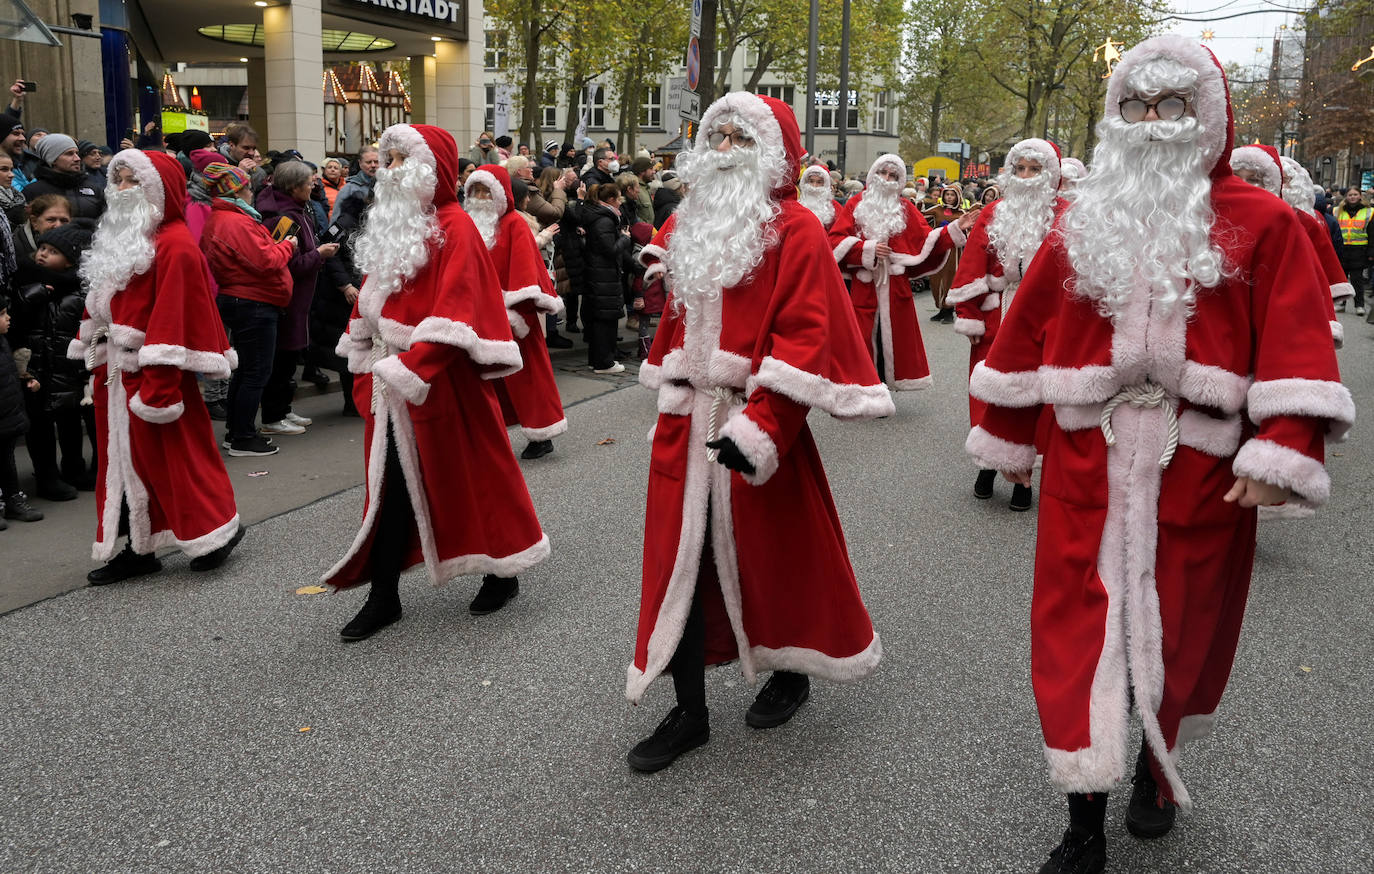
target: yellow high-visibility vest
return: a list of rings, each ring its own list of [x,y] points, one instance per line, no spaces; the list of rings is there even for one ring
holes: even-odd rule
[[[1345,246],[1368,246],[1368,226],[1371,218],[1374,214],[1374,209],[1367,207],[1362,208],[1352,215],[1347,213],[1343,207],[1336,210],[1339,225]]]

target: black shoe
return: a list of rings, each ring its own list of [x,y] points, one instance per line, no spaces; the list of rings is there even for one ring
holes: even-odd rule
[[[543,440],[539,441],[530,441],[521,454],[521,458],[526,460],[535,459],[542,457],[553,452],[553,445],[551,440]]]
[[[955,322],[956,318],[956,314],[954,308],[947,308],[941,312],[943,312],[942,318],[940,320],[942,323],[951,324]]]
[[[402,610],[398,599],[389,598],[375,598],[371,594],[358,614],[341,630],[340,635],[344,642],[355,642],[365,640],[401,618]]]
[[[1065,833],[1062,840],[1039,870],[1039,874],[1099,874],[1106,869],[1106,843],[1104,835],[1096,835],[1072,825]]]
[[[321,371],[318,367],[308,367],[303,369],[302,376],[304,380],[313,384],[319,389],[323,389],[328,386],[330,381],[328,376]]]
[[[551,349],[568,349],[573,348],[575,344],[570,338],[566,337],[559,333],[553,333],[546,336],[546,346]]]
[[[227,403],[224,401],[215,401],[205,404],[210,418],[217,421],[225,421],[227,418]]]
[[[92,586],[103,586],[129,579],[162,571],[162,564],[155,554],[141,554],[133,552],[126,546],[125,550],[118,554],[107,564],[88,573],[87,580]]]
[[[41,499],[54,502],[64,502],[74,500],[78,497],[78,490],[74,487],[58,478],[54,478],[41,480],[37,482],[36,495]]]
[[[569,333],[583,333],[583,328],[574,321],[569,321],[563,329]]]
[[[936,313],[929,318],[930,322],[938,323],[943,321],[945,312],[945,309],[938,309]]]
[[[44,519],[44,514],[31,506],[28,501],[27,495],[23,492],[16,492],[5,497],[3,503],[3,518],[26,522],[36,522]]]
[[[225,562],[233,550],[243,538],[246,530],[240,526],[229,542],[206,554],[192,558],[189,564],[190,570],[200,572],[211,570],[219,567]]]
[[[2,514],[0,514],[0,531],[8,530],[8,523],[4,519]]]
[[[807,675],[786,671],[775,671],[758,695],[746,714],[746,723],[751,727],[758,729],[772,728],[786,723],[809,697],[809,679]]]
[[[341,412],[342,417],[361,417],[361,415],[355,404],[353,404],[350,398],[345,404]]]
[[[469,606],[469,613],[475,616],[486,615],[500,610],[520,593],[518,579],[514,577],[506,578],[488,574],[483,577],[483,582],[479,592]]]
[[[975,481],[975,485],[973,491],[974,496],[979,499],[988,499],[992,497],[997,473],[995,470],[984,469],[980,469]]]
[[[1134,785],[1127,812],[1126,825],[1129,832],[1136,837],[1144,839],[1154,839],[1166,835],[1173,827],[1177,811],[1177,805],[1163,798],[1149,766],[1149,755],[1143,743],[1132,780]]]
[[[1014,485],[1013,492],[1009,507],[1012,511],[1021,512],[1029,510],[1032,504],[1032,489],[1030,486]]]
[[[636,770],[648,773],[659,771],[669,766],[682,754],[707,743],[710,737],[708,711],[695,716],[679,704],[671,710],[651,735],[634,746],[627,756],[628,764]]]
[[[255,435],[251,437],[232,441],[228,449],[228,455],[235,457],[246,457],[269,456],[278,453],[281,448],[261,435]]]
[[[64,481],[80,492],[85,492],[94,491],[96,487],[96,478],[94,474],[84,471],[70,475],[63,475],[63,481]]]

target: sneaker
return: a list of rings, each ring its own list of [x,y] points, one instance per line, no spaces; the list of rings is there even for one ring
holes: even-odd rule
[[[537,459],[553,452],[553,445],[551,440],[542,440],[540,441],[531,441],[524,449],[520,457],[526,460]]]
[[[575,344],[570,338],[566,337],[559,333],[553,333],[546,336],[546,346],[551,349],[569,349],[573,348]]]
[[[1166,835],[1174,826],[1178,805],[1163,798],[1150,768],[1147,748],[1142,743],[1132,780],[1133,788],[1126,818],[1127,830],[1136,837],[1143,839],[1155,839]]]
[[[1039,870],[1039,874],[1100,874],[1106,869],[1106,842],[1104,836],[1092,834],[1072,825],[1064,834],[1060,844],[1051,854],[1047,861]]]
[[[1337,303],[1335,308],[1337,313],[1345,313],[1347,305],[1346,301],[1342,300]]]
[[[35,509],[29,504],[27,496],[24,492],[20,491],[8,495],[3,502],[3,519],[26,522],[34,522],[44,520],[44,513]]]
[[[1354,311],[1355,316],[1366,316],[1366,308],[1362,306],[1357,306]]]
[[[1032,504],[1032,490],[1031,486],[1014,485],[1013,492],[1009,507],[1013,512],[1023,512],[1029,510]]]
[[[284,421],[303,427],[309,426],[313,424],[313,419],[299,415],[289,411],[284,417]]]
[[[973,493],[976,498],[982,500],[991,498],[993,494],[994,485],[997,473],[995,470],[981,469],[976,478]]]
[[[197,572],[203,572],[217,568],[225,562],[232,551],[244,537],[246,531],[241,525],[228,543],[217,548],[209,553],[192,558],[189,563],[190,570]]]
[[[155,554],[141,554],[133,552],[127,547],[103,567],[95,569],[88,573],[87,580],[92,586],[103,586],[129,579],[162,571],[162,564]]]
[[[36,495],[41,499],[54,502],[64,502],[74,500],[78,497],[78,489],[58,478],[48,479],[37,481]]]
[[[809,697],[809,678],[804,674],[779,670],[774,672],[746,713],[746,723],[751,727],[758,729],[772,728],[786,723]]]
[[[604,375],[617,374],[623,372],[625,369],[624,365],[619,362],[613,362],[611,366],[606,368],[593,368],[594,374]]]
[[[283,419],[276,422],[264,423],[261,427],[261,432],[266,434],[289,435],[297,435],[305,433],[305,428],[287,419]]]
[[[505,578],[489,574],[483,576],[483,582],[479,592],[469,606],[469,613],[475,616],[486,615],[500,610],[519,594],[519,586],[517,577]]]
[[[227,448],[229,456],[236,457],[270,456],[279,452],[280,448],[259,434],[254,436],[233,441]]]
[[[224,401],[213,401],[206,404],[209,415],[212,420],[223,421],[227,420],[227,403]]]
[[[671,710],[651,735],[634,746],[627,755],[628,764],[636,770],[647,773],[656,772],[671,765],[679,756],[708,742],[710,734],[708,712],[704,711],[700,714],[692,714],[679,704]]]
[[[375,598],[370,595],[360,611],[340,632],[341,639],[345,642],[357,642],[368,638],[401,618],[402,610],[398,599],[386,598]]]

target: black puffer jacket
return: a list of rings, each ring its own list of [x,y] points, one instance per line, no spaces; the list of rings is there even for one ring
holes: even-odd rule
[[[60,173],[52,168],[45,166],[38,168],[36,180],[24,188],[23,193],[28,203],[45,194],[61,194],[71,203],[71,218],[76,219],[85,218],[98,220],[105,210],[104,192],[94,187],[84,169],[75,173]]]
[[[595,300],[595,314],[598,319],[612,320],[619,319],[624,313],[625,276],[630,267],[630,255],[633,244],[629,236],[621,233],[621,220],[611,208],[601,204],[587,204],[580,211],[583,226],[586,232],[585,267],[585,293]]]
[[[654,194],[653,202],[654,208],[654,228],[662,228],[666,221],[676,210],[682,199],[681,193],[668,188],[664,186],[659,188]]]
[[[334,352],[338,341],[348,325],[352,308],[342,290],[350,285],[361,288],[362,277],[354,265],[353,242],[361,226],[363,203],[356,201],[338,213],[321,236],[324,240],[338,242],[340,246],[335,256],[326,260],[318,278],[317,286],[310,313],[310,359],[317,366],[342,372],[347,363]]]
[[[27,341],[32,352],[29,371],[41,384],[40,399],[48,411],[77,408],[82,398],[89,373],[82,362],[67,358],[68,347],[78,333],[84,306],[84,294],[75,268],[63,271],[52,271],[34,265],[38,280],[19,289],[17,295],[25,312],[28,329]]]
[[[22,387],[12,352],[5,336],[0,335],[0,439],[13,438],[28,432],[29,424],[26,414]]]

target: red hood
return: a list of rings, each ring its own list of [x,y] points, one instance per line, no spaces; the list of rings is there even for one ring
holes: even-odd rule
[[[162,225],[179,221],[184,222],[187,194],[185,170],[177,159],[163,152],[128,149],[120,152],[112,159],[108,173],[109,179],[114,179],[120,167],[129,167],[150,201],[156,203],[160,201],[163,216]]]
[[[442,128],[423,124],[398,124],[385,129],[379,143],[384,165],[388,151],[395,149],[428,165],[436,172],[437,182],[432,202],[436,209],[457,202],[458,153],[456,143],[451,134]]]
[[[487,164],[481,166],[470,175],[465,185],[465,192],[470,192],[475,185],[483,185],[491,192],[492,198],[502,205],[500,213],[503,216],[513,208],[513,192],[508,171],[502,166],[495,164]]]

